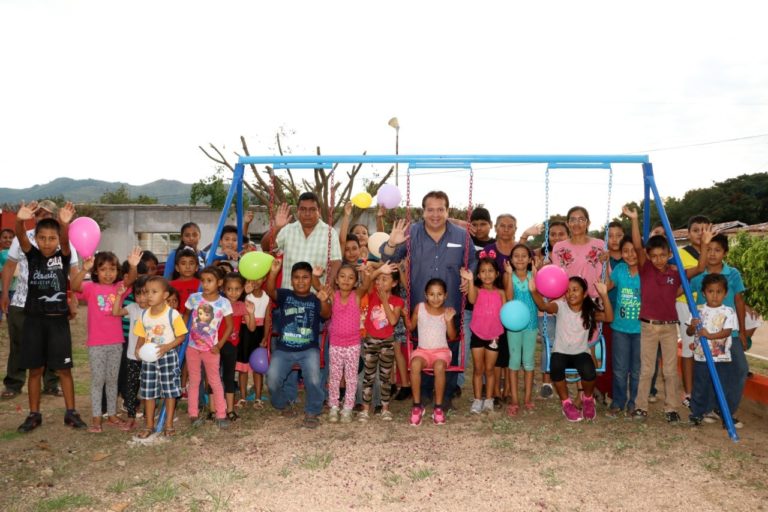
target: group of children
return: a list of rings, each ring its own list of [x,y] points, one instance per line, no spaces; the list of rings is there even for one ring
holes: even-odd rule
[[[362,225],[348,226],[351,207],[346,208],[341,237],[344,260],[330,283],[320,283],[325,270],[300,261],[289,268],[291,288],[277,288],[283,262],[276,257],[266,278],[248,282],[237,271],[237,228],[226,225],[214,258],[216,265],[203,267],[207,254],[199,249],[200,229],[192,222],[181,227],[181,242],[166,266],[166,277],[154,275],[157,259],[134,248],[122,266],[114,253],[104,251],[85,259],[68,286],[88,308],[87,342],[91,374],[92,419],[88,431],[99,434],[104,424],[126,431],[133,430],[143,402],[145,423],[138,436],[146,439],[155,429],[155,401],[163,399],[167,413],[163,433],[173,435],[176,400],[186,395],[190,423],[198,427],[206,418],[200,408],[201,389],[207,389],[211,411],[208,416],[222,429],[238,419],[237,408],[246,405],[248,374],[253,374],[256,408],[261,407],[263,376],[250,370],[249,359],[254,349],[271,345],[271,361],[267,377],[272,404],[285,416],[293,416],[291,380],[296,364],[301,369],[306,395],[304,426],[315,428],[327,398],[328,422],[352,422],[357,388],[361,389],[362,405],[355,419],[369,422],[376,378],[380,383],[381,420],[389,421],[395,369],[400,372],[401,388],[396,398],[414,397],[408,422],[416,427],[423,421],[422,371],[434,373],[434,424],[446,423],[442,401],[452,354],[447,342],[458,338],[455,309],[446,306],[447,286],[441,279],[430,279],[409,315],[404,298],[402,266],[379,261],[367,246],[368,230]],[[664,234],[652,235],[643,246],[637,212],[625,207],[622,213],[632,221],[631,236],[616,236],[620,225],[611,224],[608,247],[588,236],[589,214],[583,207],[573,207],[564,222],[552,223],[545,247],[536,252],[523,243],[529,232],[504,255],[490,237],[490,215],[480,208],[472,219],[478,267],[459,270],[473,312],[468,320],[472,361],[473,415],[493,411],[499,404],[499,380],[504,377],[509,417],[534,410],[533,393],[534,352],[542,324],[546,326],[542,338],[551,342],[542,393],[555,389],[567,420],[595,419],[596,357],[593,347],[598,336],[610,334],[613,377],[609,417],[647,418],[653,378],[661,351],[666,420],[678,423],[682,400],[677,373],[678,324],[684,323],[684,353],[692,354],[691,386],[686,385],[693,425],[716,417],[718,409],[702,350],[702,340],[708,340],[731,412],[737,410],[746,377],[744,286],[738,271],[723,262],[729,245],[726,236],[712,234],[707,219],[694,219],[701,227],[695,256],[686,269],[700,312],[698,320],[686,312],[682,319],[676,307],[682,284]],[[37,223],[34,245],[24,235],[23,221],[33,218],[34,206],[19,209],[16,233],[30,262],[28,310],[31,320],[25,324],[25,339],[39,341],[25,348],[23,360],[30,370],[30,398],[37,388],[37,400],[19,431],[28,432],[40,425],[39,372],[46,366],[59,370],[64,386],[68,425],[86,427],[74,409],[69,332],[66,293],[69,274],[67,228],[75,209],[68,205],[60,210],[58,220]],[[569,275],[568,289],[561,298],[546,300],[535,287],[536,272],[545,263],[561,265]],[[500,311],[513,298],[529,306],[524,328],[510,332],[501,324]],[[327,320],[329,379],[324,385],[319,367],[322,325]],[[576,396],[570,397],[565,372],[576,372],[580,379]],[[501,348],[508,350],[508,372],[499,374],[497,364]],[[412,352],[403,343],[407,329],[415,332],[418,343]],[[117,416],[118,388],[123,399],[129,420]],[[180,345],[189,337],[184,366],[180,366]],[[146,343],[154,345],[156,358],[143,356]],[[522,403],[518,383],[521,368],[523,375]],[[125,383],[118,386],[122,366]],[[497,225],[512,215],[500,216]]]

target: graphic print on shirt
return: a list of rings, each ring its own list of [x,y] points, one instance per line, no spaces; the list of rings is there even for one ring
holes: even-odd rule
[[[305,308],[305,302],[297,300],[292,296],[287,296],[283,307],[284,325],[284,329],[282,335],[282,341],[287,347],[299,349],[309,345],[314,342],[314,335],[312,327],[315,322],[316,308]]]
[[[219,321],[222,317],[221,310],[214,313],[214,309],[212,305],[205,302],[201,302],[193,309],[193,320],[191,328],[191,338],[195,344],[201,347],[216,345],[215,337],[217,333],[217,329],[212,325],[216,317]]]
[[[631,320],[639,320],[640,307],[641,303],[640,299],[639,288],[623,287],[619,289],[616,303],[619,307],[619,316],[624,319]]]

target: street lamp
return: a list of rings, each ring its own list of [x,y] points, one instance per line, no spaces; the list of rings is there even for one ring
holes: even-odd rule
[[[396,142],[395,149],[396,155],[399,155],[399,132],[400,126],[397,117],[393,117],[388,121],[388,125],[396,130]],[[396,162],[396,186],[399,186],[399,164],[400,163]]]

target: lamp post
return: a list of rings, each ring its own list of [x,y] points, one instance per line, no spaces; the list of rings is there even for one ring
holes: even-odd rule
[[[395,129],[396,133],[396,138],[395,151],[396,155],[399,155],[399,132],[400,126],[397,117],[392,117],[388,122],[389,126]],[[400,163],[396,162],[396,186],[399,186],[399,164]]]

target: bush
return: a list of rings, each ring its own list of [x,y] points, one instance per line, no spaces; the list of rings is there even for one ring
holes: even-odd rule
[[[744,296],[745,302],[753,308],[763,317],[768,317],[768,237],[752,237],[745,232],[741,232],[734,239],[730,240],[730,250],[726,260],[730,265],[739,269],[742,275],[746,289]]]

